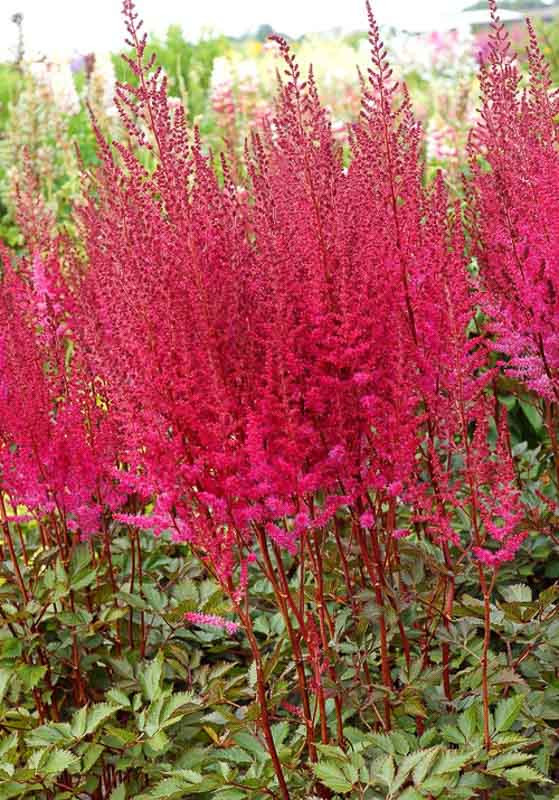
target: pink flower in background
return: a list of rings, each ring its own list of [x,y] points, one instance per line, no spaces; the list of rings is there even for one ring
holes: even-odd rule
[[[184,617],[186,621],[192,624],[204,626],[208,626],[224,630],[232,636],[240,630],[240,626],[234,622],[217,615],[201,613],[202,612],[187,612]]]

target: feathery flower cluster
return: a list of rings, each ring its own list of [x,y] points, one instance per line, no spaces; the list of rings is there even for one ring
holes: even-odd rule
[[[213,627],[224,630],[232,636],[240,630],[240,625],[234,622],[217,615],[207,614],[199,612],[187,612],[184,617],[187,622],[198,625]]]
[[[245,157],[246,191],[239,193],[224,162],[223,186],[197,136],[188,132],[183,108],[169,108],[165,77],[145,59],[146,42],[131,1],[123,3],[137,85],[120,84],[115,102],[133,144],[109,146],[97,129],[101,165],[90,186],[89,201],[79,209],[80,247],[67,246],[62,257],[55,250],[16,273],[8,266],[4,280],[4,315],[22,322],[2,325],[4,480],[32,492],[46,483],[59,506],[77,515],[89,497],[96,500],[88,531],[105,503],[116,510],[112,487],[119,463],[120,489],[155,504],[150,516],[118,516],[122,523],[173,531],[176,539],[189,542],[226,585],[260,537],[296,556],[309,531],[328,528],[341,509],[360,509],[369,530],[379,526],[384,502],[404,507],[433,540],[465,547],[453,523],[457,507],[470,509],[470,542],[479,556],[492,538],[500,548],[499,562],[514,555],[521,515],[503,428],[497,449],[488,442],[493,405],[486,390],[493,376],[484,340],[468,336],[477,298],[466,269],[459,211],[450,204],[440,175],[432,187],[423,185],[422,130],[414,118],[407,92],[394,83],[375,20],[369,12],[372,66],[364,83],[361,115],[350,131],[351,163],[345,170],[327,111],[321,106],[312,70],[305,81],[285,41],[275,39],[285,66],[272,124],[253,134]],[[476,198],[484,205],[483,243],[499,348],[509,350],[513,364],[541,388],[547,375],[533,366],[540,356],[554,374],[556,358],[552,320],[553,278],[540,253],[550,252],[552,231],[523,244],[523,259],[542,279],[517,281],[519,295],[505,305],[503,275],[516,274],[516,239],[505,239],[502,172],[516,182],[522,173],[496,161],[493,172],[484,175],[473,156]],[[532,43],[533,73],[530,100],[517,107],[515,73],[509,71],[502,30],[496,25],[492,63],[484,72],[484,126],[476,134],[489,160],[512,158],[493,138],[508,135],[517,149],[526,144],[514,127],[540,120],[531,164],[521,162],[543,191],[555,161],[549,125],[537,110],[546,104],[548,78]],[[30,408],[23,431],[11,379]],[[11,462],[36,458],[34,479]],[[158,165],[150,174],[136,150],[151,152]],[[536,331],[544,349],[525,352]],[[69,341],[78,354],[68,370]],[[511,187],[506,197],[529,198]],[[403,534],[395,519],[395,539]]]
[[[496,3],[491,1],[494,31],[490,40],[488,60],[481,68],[482,105],[479,123],[471,134],[469,153],[473,178],[470,197],[471,231],[481,269],[482,305],[491,320],[490,330],[494,333],[496,349],[506,358],[509,370],[540,396],[555,402],[559,397],[559,343],[557,321],[559,310],[559,276],[557,262],[559,203],[555,188],[559,171],[556,117],[559,110],[559,94],[552,90],[549,69],[539,49],[533,29],[529,26],[529,58],[530,76],[527,92],[520,87],[521,76],[506,31],[497,18]]]

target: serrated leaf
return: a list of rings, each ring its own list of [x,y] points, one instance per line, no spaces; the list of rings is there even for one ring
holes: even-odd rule
[[[439,745],[421,751],[423,754],[423,758],[412,771],[412,780],[416,786],[420,786],[431,769],[441,750],[441,746]]]
[[[101,745],[97,743],[83,743],[87,745],[85,750],[82,754],[82,767],[84,774],[87,774],[91,768],[97,761],[103,753],[105,748]]]
[[[331,745],[317,744],[316,749],[324,756],[328,759],[338,760],[342,762],[346,762],[348,758],[347,754],[338,746]]]
[[[239,747],[231,747],[219,751],[219,759],[222,760],[231,761],[237,764],[245,764],[252,763],[253,759],[249,754]]]
[[[470,740],[478,728],[478,709],[476,704],[471,704],[458,718],[457,725],[465,740],[466,741]]]
[[[25,738],[26,743],[31,747],[45,747],[52,744],[58,744],[71,742],[73,738],[71,727],[68,723],[51,723],[40,726],[28,734]]]
[[[18,677],[22,682],[27,690],[32,690],[38,685],[46,673],[47,667],[43,665],[24,665],[17,670]]]
[[[173,724],[184,716],[188,711],[188,706],[200,707],[200,702],[191,692],[186,691],[182,692],[177,692],[173,694],[166,700],[160,713],[160,717],[163,727]]]
[[[177,771],[176,776],[182,780],[189,783],[194,785],[201,784],[203,780],[203,776],[199,773],[193,770],[184,768]]]
[[[88,708],[86,705],[74,712],[71,723],[71,728],[72,734],[75,738],[80,739],[84,736],[86,732]]]
[[[127,745],[136,740],[138,734],[133,731],[122,727],[118,727],[114,725],[107,725],[105,728],[105,733],[123,744]]]
[[[126,707],[130,707],[130,699],[127,694],[123,691],[119,689],[111,689],[106,696],[108,701],[112,703],[117,706]]]
[[[413,693],[406,696],[403,705],[403,710],[405,714],[416,717],[426,717],[427,713],[425,705],[421,697],[417,694]]]
[[[5,696],[8,686],[9,682],[11,678],[14,673],[13,669],[0,668],[0,702],[2,702]]]
[[[267,759],[268,755],[267,751],[256,737],[245,731],[236,732],[233,737],[234,741],[238,744],[245,750],[261,758]]]
[[[395,794],[404,784],[412,771],[421,762],[425,755],[425,751],[419,750],[411,753],[404,758],[398,768],[395,779],[389,787],[390,794]]]
[[[395,747],[397,754],[403,755],[407,755],[410,750],[409,742],[406,736],[398,730],[395,730],[390,733],[390,737]]]
[[[331,762],[322,762],[313,765],[313,771],[317,779],[327,787],[333,791],[340,794],[346,794],[352,790],[353,784],[349,782],[340,768],[335,764]]]
[[[158,798],[161,800],[172,800],[172,798],[182,798],[184,795],[184,786],[182,782],[173,778],[167,778],[160,782],[150,793],[150,797],[154,798]]]
[[[371,766],[370,775],[373,782],[380,782],[388,787],[393,783],[395,775],[395,767],[393,757],[389,755],[387,755],[375,760]]]
[[[387,734],[383,733],[374,733],[370,735],[371,743],[375,745],[386,753],[389,754],[395,754],[396,750],[394,745],[391,739]]]
[[[290,727],[288,721],[282,721],[272,726],[272,734],[276,748],[281,748],[285,741],[289,733]]]
[[[463,746],[467,740],[463,734],[457,727],[449,725],[444,725],[441,732],[445,741],[450,742],[459,746]]]
[[[520,583],[503,587],[500,588],[500,593],[508,603],[532,603],[532,591],[529,586]]]
[[[79,765],[79,759],[75,754],[68,750],[62,749],[56,749],[50,753],[48,758],[45,763],[41,768],[41,771],[49,775],[57,775],[66,770],[71,770]]]
[[[0,741],[0,759],[4,760],[8,753],[15,748],[18,744],[18,736],[17,731],[7,736]]]
[[[149,701],[153,701],[155,697],[159,695],[161,688],[163,672],[163,653],[160,651],[155,658],[139,676],[139,680],[145,698]]]
[[[489,760],[486,767],[487,771],[492,772],[497,772],[510,767],[522,764],[534,758],[533,754],[511,751],[513,752],[503,753]]]
[[[527,765],[523,765],[506,770],[502,775],[503,778],[514,785],[526,782],[551,783],[553,782],[533,768]]]
[[[149,605],[140,595],[136,594],[132,594],[122,590],[117,593],[116,598],[123,600],[126,605],[134,609],[139,610],[149,610]]]
[[[119,707],[109,703],[99,703],[92,706],[88,709],[87,720],[86,735],[90,735],[95,732],[100,725],[116,713]]]
[[[452,750],[446,750],[437,763],[433,771],[433,775],[435,776],[452,773],[458,773],[462,768],[466,764],[471,760],[473,755],[472,752],[467,752]]]
[[[524,696],[519,694],[512,697],[501,700],[497,705],[495,712],[495,732],[500,733],[510,730],[520,713],[524,702]]]
[[[166,749],[169,745],[169,739],[163,730],[159,730],[146,741],[146,745],[156,752],[160,752]]]

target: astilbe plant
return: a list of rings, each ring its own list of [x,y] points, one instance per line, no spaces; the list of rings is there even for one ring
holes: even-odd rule
[[[116,102],[131,143],[107,143],[97,127],[100,167],[84,178],[88,200],[76,210],[80,244],[40,241],[41,251],[14,271],[6,258],[1,357],[7,380],[3,384],[2,481],[16,503],[69,517],[87,535],[83,507],[136,528],[173,532],[220,582],[248,639],[255,666],[260,722],[283,798],[290,793],[271,729],[276,715],[302,723],[307,758],[316,765],[320,746],[346,745],[347,718],[371,708],[368,726],[390,731],[416,676],[432,668],[430,646],[437,629],[452,627],[457,575],[473,567],[483,599],[482,691],[484,744],[491,747],[489,661],[491,599],[499,567],[514,558],[527,533],[505,422],[493,393],[497,375],[490,340],[472,326],[480,297],[493,321],[490,330],[514,369],[551,400],[554,390],[553,279],[541,254],[553,252],[553,239],[535,235],[535,190],[521,183],[529,178],[544,192],[555,157],[550,124],[545,126],[548,78],[533,43],[531,93],[519,100],[501,29],[496,21],[491,63],[484,76],[484,123],[475,140],[493,169],[486,173],[472,152],[479,256],[489,293],[482,294],[467,269],[460,205],[449,202],[441,175],[430,185],[425,184],[421,134],[406,89],[394,83],[376,22],[369,9],[371,68],[362,82],[362,111],[350,134],[350,162],[347,170],[311,73],[304,80],[285,40],[276,39],[285,64],[272,123],[255,132],[246,146],[241,193],[225,158],[218,175],[196,132],[189,131],[183,109],[169,107],[165,80],[149,57],[132,1],[123,2],[136,83],[119,85]],[[255,628],[249,578],[260,573],[271,587],[293,656],[293,685],[275,706],[266,693],[271,674]],[[353,712],[343,707],[345,672],[340,654],[359,633],[357,621],[372,596],[379,641],[354,656]],[[424,611],[401,564],[429,551],[434,591]],[[451,655],[447,636],[441,650],[441,703],[453,704]],[[237,631],[237,622],[191,610],[186,622]],[[25,433],[13,402],[25,385],[29,410]],[[45,482],[46,499],[26,494],[18,476],[32,489]],[[416,731],[423,734],[427,710],[415,704]],[[517,170],[514,160],[529,139],[534,143]],[[507,198],[525,204],[512,218]],[[523,218],[524,234],[505,226]],[[519,280],[525,266],[539,281]],[[537,331],[519,340],[515,330]],[[519,276],[511,293],[509,275]]]
[[[83,538],[100,531],[103,509],[120,506],[122,495],[111,474],[116,462],[115,439],[106,415],[96,402],[96,396],[76,358],[71,369],[67,369],[70,341],[58,290],[56,264],[50,256],[44,259],[38,251],[28,263],[20,259],[17,272],[4,252],[1,313],[2,329],[0,349],[2,365],[1,391],[0,458],[3,490],[9,495],[13,509],[20,505],[36,511],[38,515],[57,513],[63,523]]]
[[[559,396],[557,327],[558,301],[557,271],[555,263],[558,207],[555,186],[559,162],[556,121],[559,99],[552,87],[549,69],[539,49],[533,29],[529,27],[529,80],[526,88],[521,87],[521,75],[509,37],[497,15],[495,1],[491,5],[493,25],[487,57],[480,74],[482,98],[480,120],[471,135],[469,150],[471,173],[469,204],[471,234],[481,270],[481,304],[489,318],[497,350],[506,358],[508,371],[546,401],[556,404]]]

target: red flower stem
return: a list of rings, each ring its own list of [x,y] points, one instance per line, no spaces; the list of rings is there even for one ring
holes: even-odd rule
[[[270,558],[265,533],[259,527],[258,532],[259,545],[264,561],[265,573],[272,586],[277,599],[279,607],[286,625],[292,648],[303,709],[306,732],[307,748],[310,760],[314,763],[317,759],[316,748],[314,740],[312,717],[309,700],[309,691],[305,673],[303,656],[300,644],[300,637],[304,635],[304,620],[299,616],[297,607],[292,598],[280,553],[275,551],[275,555],[281,587],[276,581],[274,568]],[[286,603],[289,603],[299,626],[299,630],[295,632]]]
[[[242,622],[249,644],[256,668],[256,679],[257,693],[260,710],[260,721],[267,748],[273,764],[274,769],[279,785],[281,796],[286,800],[291,800],[281,763],[279,759],[271,729],[270,720],[267,704],[266,683],[260,650],[254,632],[252,622],[248,608],[248,594],[245,609],[234,601],[235,610]]]
[[[29,602],[30,597],[21,572],[16,552],[14,546],[9,527],[3,495],[0,490],[0,518],[2,525],[5,540],[7,544],[18,585],[25,603]]]
[[[488,585],[481,563],[478,566],[480,582],[482,588],[484,605],[484,635],[481,664],[482,670],[482,692],[483,714],[483,732],[485,749],[489,752],[492,742],[490,730],[490,710],[488,676],[488,659],[491,631],[490,606],[490,602],[497,575],[496,571],[493,572],[491,581]]]
[[[380,610],[379,621],[379,630],[381,661],[381,672],[382,678],[386,691],[386,695],[384,699],[385,721],[385,726],[387,730],[391,730],[391,712],[390,697],[393,687],[390,671],[390,661],[387,634],[386,622],[384,612],[384,601],[380,579],[374,566],[369,553],[363,531],[357,522],[353,524],[356,526],[356,534],[364,564],[372,584],[375,595],[376,602]]]

